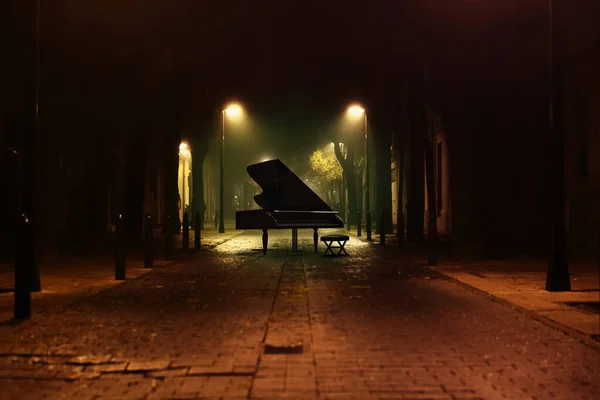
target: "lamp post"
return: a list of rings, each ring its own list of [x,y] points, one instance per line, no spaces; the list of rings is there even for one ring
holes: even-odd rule
[[[368,119],[367,114],[364,108],[358,105],[351,105],[347,111],[348,115],[353,118],[363,117],[364,125],[365,154],[365,194],[366,224],[367,240],[372,240],[371,235],[371,221],[370,198],[370,178],[368,156],[369,152],[368,141]],[[360,225],[361,221],[359,219],[358,224]]]
[[[222,110],[222,136],[221,140],[220,163],[220,200],[219,204],[220,208],[219,217],[219,228],[218,233],[225,233],[224,224],[224,163],[225,141],[225,126],[226,116],[236,117],[242,114],[242,109],[240,105],[236,104],[230,104],[229,106]]]
[[[549,80],[549,121],[550,129],[552,160],[550,185],[551,211],[550,226],[551,237],[545,289],[552,292],[557,291],[571,291],[567,256],[565,246],[565,206],[564,201],[565,197],[564,188],[564,99],[562,75],[562,55],[561,48],[558,38],[558,30],[553,0],[548,0],[548,6],[549,18],[548,22],[549,34],[549,64],[550,69]]]

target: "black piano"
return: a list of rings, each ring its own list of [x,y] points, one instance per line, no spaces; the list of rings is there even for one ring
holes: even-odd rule
[[[268,229],[292,229],[292,251],[298,251],[298,228],[312,228],[314,232],[313,236],[315,253],[317,249],[319,228],[339,228],[344,226],[343,222],[336,211],[334,211],[285,165],[278,159],[247,166],[247,171],[254,181],[263,189],[262,193],[254,196],[254,201],[263,209],[240,211],[236,211],[236,229],[240,230],[253,229],[262,229],[263,253],[266,254],[268,242]]]

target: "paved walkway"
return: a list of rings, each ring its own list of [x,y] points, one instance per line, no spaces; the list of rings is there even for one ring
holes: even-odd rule
[[[600,346],[600,265],[598,260],[569,260],[571,292],[546,292],[545,285],[547,264],[545,260],[535,259],[484,260],[463,262],[451,261],[451,257],[446,254],[439,258],[438,265],[432,269],[456,281],[462,285],[468,287],[527,313],[533,317],[595,346]],[[427,257],[403,254],[401,258],[417,264],[427,265]],[[398,248],[397,238],[389,234],[385,236],[389,248]],[[379,235],[373,234],[372,246],[380,246]],[[364,231],[359,239],[367,243]],[[349,234],[356,238],[356,232],[354,228]]]
[[[72,254],[58,259],[40,261],[40,279],[42,291],[38,293],[32,293],[32,314],[42,314],[53,308],[63,305],[74,296],[86,296],[123,283],[114,279],[114,255],[110,249],[92,251],[79,255]],[[10,260],[0,261],[0,323],[5,323],[11,319],[13,315],[14,262]],[[236,231],[234,222],[228,221],[225,226],[227,232],[219,234],[217,228],[208,225],[202,233],[201,245],[202,249],[211,249],[243,233],[242,231]],[[134,279],[152,270],[145,269],[141,251],[129,251],[126,257],[126,273],[128,279]],[[161,237],[161,229],[156,229],[154,233],[155,238],[154,267],[164,266],[169,264],[164,258],[164,237]],[[178,257],[177,249],[181,249],[181,241],[182,235],[173,235],[174,256]],[[194,250],[194,231],[190,231],[190,249]]]
[[[347,247],[351,257],[327,258],[313,253],[311,232],[300,232],[301,254],[291,254],[289,231],[270,233],[270,250],[265,257],[260,251],[260,232],[246,232],[207,251],[184,256],[172,265],[156,268],[142,276],[85,297],[73,297],[72,302],[21,324],[0,326],[0,399],[122,399],[217,398],[234,399],[513,399],[594,399],[600,397],[600,352],[524,314],[463,287],[409,260],[397,261],[394,249],[382,249],[352,238]]]
[[[460,282],[531,313],[565,328],[570,333],[575,333],[576,337],[600,340],[600,270],[595,261],[571,261],[569,265],[572,291],[568,292],[549,292],[545,291],[546,264],[538,260],[509,260],[505,261],[491,261],[464,263],[447,263],[433,269]]]

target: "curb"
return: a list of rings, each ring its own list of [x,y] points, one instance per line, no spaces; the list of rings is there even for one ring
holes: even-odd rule
[[[485,291],[472,286],[460,281],[452,276],[447,275],[428,266],[426,268],[433,273],[437,274],[446,279],[454,282],[465,289],[508,307],[537,321],[549,327],[559,331],[568,336],[596,350],[600,350],[600,343],[588,335],[570,327],[547,318],[534,311],[524,308],[501,298],[495,296]]]

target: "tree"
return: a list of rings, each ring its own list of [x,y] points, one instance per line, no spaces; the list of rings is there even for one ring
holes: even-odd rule
[[[340,190],[342,181],[342,175],[343,173],[342,168],[335,155],[334,151],[328,151],[316,150],[310,157],[310,166],[320,184],[326,191],[326,193],[331,194],[336,190]]]
[[[435,134],[435,109],[434,105],[435,101],[430,87],[428,87],[429,82],[427,74],[427,70],[425,70],[425,97],[426,107],[429,114],[428,134],[424,141],[425,147],[426,183],[428,210],[428,257],[429,265],[433,266],[437,265],[437,243],[438,241],[436,203],[437,197],[435,187],[435,174],[434,170],[435,166],[434,156]]]
[[[333,184],[338,184],[342,179],[342,169],[338,161],[335,156],[334,152],[324,152],[320,150],[316,150],[310,157],[310,164],[311,168],[319,178],[322,184],[332,185]]]
[[[408,110],[410,131],[409,158],[409,171],[407,215],[407,240],[410,242],[422,242],[424,235],[424,206],[425,148],[426,142],[428,135],[428,129],[427,112],[424,94],[424,82],[423,71],[421,67],[417,66],[410,76],[408,91],[408,101],[407,106]]]
[[[360,206],[359,200],[362,196],[362,191],[359,193],[357,182],[362,175],[362,166],[364,163],[364,158],[355,157],[354,147],[349,143],[346,144],[345,152],[342,151],[339,143],[334,143],[334,149],[335,155],[342,169],[343,176],[346,183],[346,187],[348,195],[348,200],[347,205],[350,216],[350,221],[347,222],[356,224],[359,223],[357,212]]]

